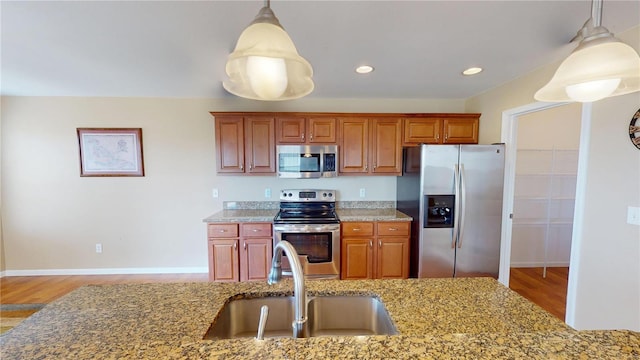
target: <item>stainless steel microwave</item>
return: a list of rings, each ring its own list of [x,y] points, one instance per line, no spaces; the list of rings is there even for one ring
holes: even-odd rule
[[[278,176],[284,178],[319,178],[336,177],[338,172],[338,145],[278,145],[276,148],[276,164],[278,171]]]

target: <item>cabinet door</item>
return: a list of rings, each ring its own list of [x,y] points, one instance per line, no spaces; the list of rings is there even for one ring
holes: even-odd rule
[[[454,144],[478,144],[478,138],[479,118],[445,118],[443,123],[444,131],[444,136],[443,143]]]
[[[306,139],[306,128],[305,130],[306,118],[276,118],[276,139],[278,144],[298,144],[305,143]]]
[[[376,267],[376,278],[385,279],[397,278],[400,279],[408,278],[409,272],[409,239],[401,237],[378,237]]]
[[[341,279],[369,279],[373,278],[373,238],[348,238],[342,240]]]
[[[242,117],[216,117],[215,122],[216,149],[217,157],[217,173],[244,173],[244,130]]]
[[[240,281],[252,281],[259,280],[263,281],[267,280],[271,265],[272,255],[272,238],[246,238],[242,240],[242,244],[240,264]]]
[[[274,119],[270,117],[256,117],[252,118],[245,118],[245,154],[247,165],[246,172],[254,174],[275,173],[275,130]]]
[[[339,155],[340,159],[339,170],[342,173],[368,173],[368,143],[369,133],[368,120],[357,118],[339,118],[340,138],[340,146]]]
[[[336,119],[332,118],[309,118],[308,120],[307,133],[308,131],[307,138],[308,143],[336,144]]]
[[[372,161],[372,167],[371,172],[378,174],[401,175],[402,167],[402,146],[401,142],[402,136],[400,119],[377,119],[373,121],[370,156]]]
[[[209,279],[212,281],[219,281],[232,282],[239,281],[239,269],[238,264],[239,260],[238,253],[238,239],[209,239]]]
[[[410,118],[404,119],[403,132],[403,146],[416,146],[423,143],[430,144],[436,144],[440,143],[442,130],[442,120],[438,118]]]

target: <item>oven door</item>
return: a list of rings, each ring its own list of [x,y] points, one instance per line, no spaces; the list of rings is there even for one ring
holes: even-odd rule
[[[299,256],[306,278],[331,279],[338,279],[340,276],[340,224],[274,224],[274,247],[280,241],[285,240],[292,244]],[[290,272],[290,267],[285,255],[283,252],[282,263],[283,271]]]

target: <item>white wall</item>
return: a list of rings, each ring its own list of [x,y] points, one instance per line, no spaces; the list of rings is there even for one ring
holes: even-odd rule
[[[215,167],[214,120],[209,111],[324,111],[347,112],[463,112],[463,100],[312,100],[302,99],[294,102],[268,103],[231,98],[223,100],[200,99],[93,98],[51,97],[3,97],[2,102],[2,231],[7,274],[89,273],[182,272],[207,271],[205,226],[202,219],[222,209],[222,201],[277,200],[277,190],[286,187],[325,187],[338,189],[339,200],[360,200],[357,189],[365,187],[367,195],[364,200],[395,200],[395,177],[343,177],[320,180],[280,180],[275,177],[216,176]],[[143,132],[143,148],[146,177],[134,178],[80,178],[77,133],[77,127],[141,127]],[[274,198],[265,200],[264,188],[271,188]],[[103,244],[103,254],[95,254],[95,243]],[[212,188],[219,188],[219,199],[212,198]]]
[[[570,280],[575,282],[575,289],[570,289],[568,302],[575,302],[575,309],[567,315],[571,325],[578,329],[627,329],[640,331],[640,227],[626,223],[627,206],[640,206],[640,152],[629,142],[628,129],[630,120],[640,105],[640,92],[599,101],[593,104],[592,125],[587,137],[590,141],[584,212],[584,221],[579,225],[581,237],[572,239],[576,253],[572,258]],[[500,118],[503,111],[533,103],[533,93],[549,80],[560,62],[544,67],[493,90],[467,100],[466,108],[467,112],[482,112],[481,124],[486,124],[486,131],[480,133],[481,142],[499,141]],[[640,51],[640,25],[616,36]]]

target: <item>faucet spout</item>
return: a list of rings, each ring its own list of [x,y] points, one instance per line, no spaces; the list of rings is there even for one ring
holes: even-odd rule
[[[304,275],[298,255],[294,247],[288,242],[282,239],[274,248],[274,254],[270,273],[268,279],[268,284],[273,284],[278,282],[282,279],[281,259],[283,250],[288,258],[293,276],[294,286],[294,296],[295,302],[294,304],[295,318],[292,324],[293,338],[300,338],[307,337],[307,297],[304,279]]]

